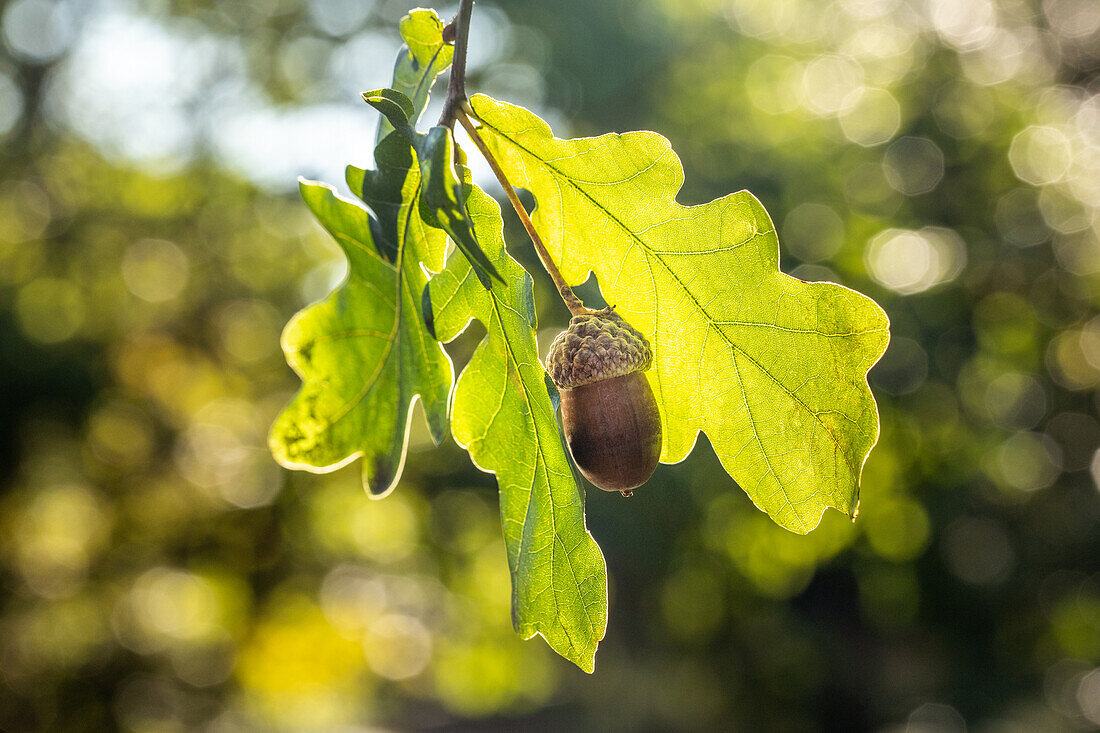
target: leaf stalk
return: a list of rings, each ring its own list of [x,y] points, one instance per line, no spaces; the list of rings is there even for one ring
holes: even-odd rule
[[[487,146],[464,108],[458,110],[457,118],[487,162],[506,194],[522,224],[530,237],[541,262],[551,277],[560,295],[573,316],[594,312],[584,305],[564,279],[551,257],[515,190]]]

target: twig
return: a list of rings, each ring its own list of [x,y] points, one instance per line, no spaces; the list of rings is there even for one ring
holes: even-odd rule
[[[473,0],[461,0],[458,12],[449,24],[443,30],[444,39],[452,38],[455,48],[447,93],[441,115],[438,124],[452,129],[457,112],[467,98],[465,86],[467,48],[470,18],[472,13]]]
[[[452,129],[456,119],[460,122],[489,165],[508,197],[516,213],[530,237],[542,264],[551,277],[561,297],[573,316],[595,312],[584,306],[561,275],[516,193],[500,166],[477,131],[467,112],[468,102],[465,88],[466,56],[473,0],[461,0],[459,9],[454,18],[444,29],[444,39],[454,39],[455,49],[447,94],[439,123]]]

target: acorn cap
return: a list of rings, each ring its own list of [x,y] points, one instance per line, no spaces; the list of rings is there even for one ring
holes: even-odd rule
[[[546,361],[546,368],[558,389],[570,389],[602,380],[647,370],[651,363],[651,350],[646,338],[609,307],[600,311],[574,316],[569,325],[554,341]]]

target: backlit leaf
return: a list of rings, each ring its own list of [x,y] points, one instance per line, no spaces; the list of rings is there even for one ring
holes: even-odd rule
[[[419,262],[443,259],[444,234],[423,224],[416,212],[415,193],[419,178],[415,168],[409,168],[404,184],[409,201],[399,208],[395,219],[396,263],[391,263],[379,254],[372,239],[368,212],[360,205],[338,196],[329,185],[301,181],[302,198],[348,256],[347,280],[326,299],[303,310],[288,323],[282,339],[287,361],[303,379],[303,388],[273,424],[269,442],[274,456],[284,466],[322,472],[333,470],[362,455],[364,484],[373,495],[385,495],[397,482],[404,462],[411,402],[418,394],[422,400],[433,439],[441,441],[447,425],[447,401],[452,378],[452,365],[437,341],[426,332],[420,316],[420,297],[427,280]]]
[[[466,212],[463,189],[456,174],[457,154],[461,152],[454,143],[452,130],[442,125],[432,126],[426,134],[415,130],[410,123],[412,104],[402,93],[392,89],[381,89],[363,93],[364,100],[387,118],[395,131],[406,139],[415,152],[419,162],[422,181],[419,211],[422,220],[430,226],[444,230],[472,264],[479,279],[485,287],[489,287],[489,279],[500,277],[492,263],[480,248]]]
[[[338,196],[329,185],[305,181],[299,183],[303,199],[348,257],[348,278],[323,301],[302,310],[286,325],[282,341],[288,363],[303,379],[303,388],[273,423],[268,442],[275,458],[284,466],[319,472],[332,471],[362,455],[364,484],[372,495],[383,496],[397,484],[405,460],[411,404],[418,396],[422,400],[432,438],[438,443],[446,432],[448,397],[453,378],[451,363],[439,343],[426,331],[421,315],[420,300],[427,278],[420,264],[435,272],[442,269],[446,243],[444,232],[423,224],[418,209],[421,186],[419,164],[404,134],[389,134],[381,138],[375,150],[376,171],[348,167],[348,184],[370,207],[370,213],[361,205]],[[401,22],[407,45],[395,64],[395,86],[410,90],[411,96],[399,91],[379,90],[388,114],[414,120],[426,102],[431,82],[451,61],[451,47],[441,43],[442,24],[433,11],[414,11]]]
[[[683,182],[683,168],[667,140],[654,132],[636,132],[570,140],[555,139],[548,125],[528,110],[478,95],[471,100],[484,137],[512,182],[532,190],[538,205],[534,220],[568,283],[579,284],[594,271],[607,302],[651,340],[655,366],[647,373],[661,408],[664,433],[663,462],[678,462],[690,452],[699,431],[705,431],[723,465],[757,505],[784,527],[801,533],[813,529],[830,505],[853,516],[857,510],[860,471],[880,431],[877,410],[865,376],[884,351],[889,339],[887,317],[873,300],[833,283],[806,283],[780,272],[776,231],[762,205],[745,190],[699,206],[683,206],[674,200]]]
[[[500,489],[501,514],[512,581],[512,606],[515,629],[525,638],[541,633],[553,649],[591,673],[597,644],[604,635],[607,619],[607,581],[603,555],[584,525],[583,500],[570,468],[560,436],[544,370],[537,355],[536,324],[531,277],[504,250],[499,205],[475,186],[466,198],[471,222],[485,251],[503,277],[492,281],[488,290],[477,280],[465,258],[452,256],[445,270],[431,279],[427,300],[433,312],[436,335],[447,342],[463,331],[472,317],[482,322],[488,332],[456,383],[451,426],[456,441],[468,450],[476,465],[497,475]]]

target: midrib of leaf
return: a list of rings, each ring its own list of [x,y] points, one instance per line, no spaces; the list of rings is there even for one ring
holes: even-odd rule
[[[534,477],[540,474],[546,488],[553,532],[553,545],[560,546],[578,596],[583,596],[582,588],[568,550],[558,531],[558,518],[543,440],[538,430],[533,430],[536,448],[535,464],[532,468],[531,488],[519,487],[526,495],[526,507],[522,523],[512,520],[521,526],[521,543],[514,558],[508,557],[511,572],[517,572],[524,552],[536,552],[533,548],[535,525],[528,521],[535,502]],[[500,340],[504,343],[510,367],[516,375],[527,411],[533,421],[536,412],[526,383],[522,378],[519,359],[504,329],[501,308],[507,308],[521,318],[525,316],[500,301],[491,288],[488,292],[492,306],[491,325],[500,333]],[[554,619],[560,619],[561,613],[554,586],[551,582],[540,594],[550,594],[554,607]],[[500,412],[499,403],[480,437],[471,439],[468,445],[484,439]],[[578,652],[582,650],[573,639],[567,626],[559,621],[557,625],[565,635],[572,649]],[[555,549],[550,550],[550,576],[553,580],[557,559]],[[594,625],[587,602],[582,604],[589,629]],[[451,296],[441,304],[441,308],[446,307],[461,289],[457,286]],[[474,273],[469,269],[460,282],[464,284]],[[506,395],[506,389],[501,389],[501,405]],[[509,382],[509,375],[505,374],[505,382]]]
[[[835,433],[811,408],[750,354],[734,342],[716,325],[721,323],[714,320],[689,287],[679,278],[657,250],[651,248],[645,240],[633,231],[614,214],[600,203],[570,176],[562,171],[551,162],[541,157],[515,139],[490,123],[479,118],[479,122],[534,160],[554,172],[556,179],[563,180],[574,190],[586,199],[639,245],[646,256],[646,264],[653,279],[651,258],[656,260],[692,303],[705,321],[709,330],[714,330],[730,348],[748,358],[760,371],[774,383],[823,428],[840,451],[849,470],[856,474],[855,468]],[[753,422],[753,432],[769,465],[769,471],[775,478],[796,517],[806,526],[790,503],[786,490],[771,465]],[[754,220],[753,232],[749,237],[727,249],[732,249],[747,244],[757,237],[773,232],[774,229],[759,230]],[[625,179],[598,184],[603,185],[620,185],[650,169],[660,162],[660,158]],[[658,367],[655,371],[660,388],[661,363],[657,356],[657,343],[653,347],[655,361]],[[736,376],[743,395],[745,390],[743,380],[735,358],[734,363]],[[881,331],[885,328],[854,332],[859,335]],[[843,334],[812,331],[823,336],[839,336]],[[653,314],[655,331],[659,307]],[[713,254],[717,249],[704,252],[682,254]],[[622,262],[625,262],[627,252],[623,252]],[[652,226],[667,224],[666,220]],[[753,325],[775,325],[762,323]]]
[[[723,321],[712,321],[711,324],[715,326],[738,326],[770,328],[790,333],[796,333],[813,334],[828,338],[836,337],[841,338],[873,333],[885,332],[889,329],[880,328],[857,331],[839,332],[833,333],[812,329],[804,329],[792,328],[768,323],[748,321],[737,321],[725,320]]]
[[[656,259],[690,299],[698,311],[703,315],[709,326],[714,324],[713,320],[688,287],[679,278],[660,255],[659,251],[653,249],[638,234],[633,231],[608,209],[602,205],[585,190],[579,186],[575,180],[553,165],[495,127],[488,123],[480,122],[521,150],[534,160],[543,164],[563,179],[576,191],[590,201],[593,206],[602,212],[638,244],[647,257],[647,267],[649,257]],[[620,185],[655,166],[661,160],[658,159],[642,170],[625,179],[603,183],[598,185]],[[761,234],[770,233],[771,229],[761,232],[756,229],[754,224],[754,232],[748,238],[729,249],[742,246]],[[687,254],[713,254],[714,250]],[[666,224],[667,220],[654,224],[654,226]]]
[[[565,555],[565,562],[570,571],[578,596],[581,595],[581,588],[568,552],[559,534],[556,508],[542,440],[536,429],[535,438],[537,448],[535,474],[539,472],[540,465],[543,479],[548,492],[554,544],[560,543]],[[522,392],[528,413],[534,421],[535,411],[530,398],[530,394],[521,375],[519,362],[509,339],[502,338],[506,345],[509,361],[513,366],[522,388]],[[493,318],[503,334],[503,321],[499,310],[500,304],[495,295],[491,293],[491,300],[493,304]],[[527,489],[527,504],[523,524],[524,528],[528,526],[528,520],[534,501],[533,481],[532,488]],[[554,586],[552,582],[544,592],[549,592],[554,602],[555,619],[560,618],[560,610]],[[558,623],[574,651],[578,648],[565,624]],[[556,553],[552,548],[550,558],[550,577],[554,578]],[[530,548],[535,539],[524,531],[524,547]],[[583,605],[587,622],[591,627],[592,621],[587,605]],[[522,552],[522,547],[517,556],[517,568]],[[532,533],[535,525],[530,525]]]

